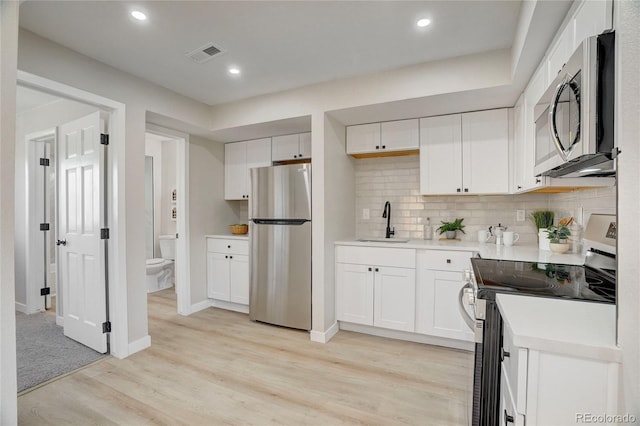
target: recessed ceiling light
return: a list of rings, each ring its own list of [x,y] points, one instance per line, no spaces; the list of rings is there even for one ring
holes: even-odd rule
[[[236,67],[230,67],[228,71],[231,74],[236,75],[240,74],[240,69]]]
[[[147,19],[147,15],[141,11],[135,10],[131,12],[131,16],[137,20],[142,21],[148,20]]]
[[[424,18],[417,21],[417,26],[420,27],[425,27],[429,25],[430,25],[431,21],[428,19]]]

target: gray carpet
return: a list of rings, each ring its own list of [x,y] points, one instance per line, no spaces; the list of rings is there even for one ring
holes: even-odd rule
[[[71,339],[64,336],[62,327],[55,325],[55,315],[44,313],[39,313],[28,315],[16,312],[17,377],[18,387],[18,392],[35,386],[48,380],[89,364],[105,356]]]

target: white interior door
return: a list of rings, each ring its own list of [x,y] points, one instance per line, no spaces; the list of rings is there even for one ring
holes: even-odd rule
[[[103,333],[103,324],[106,318],[105,244],[101,238],[101,228],[105,212],[104,149],[100,143],[101,127],[100,111],[61,126],[58,147],[59,169],[59,240],[66,241],[64,245],[59,245],[59,267],[61,283],[64,287],[63,296],[64,318],[64,334],[69,337],[101,353],[107,353],[107,335]]]

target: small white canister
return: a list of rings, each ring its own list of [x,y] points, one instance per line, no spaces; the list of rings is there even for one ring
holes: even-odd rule
[[[548,229],[539,229],[538,235],[539,243],[539,250],[543,250],[550,251],[550,239],[549,241],[548,236],[549,232]]]

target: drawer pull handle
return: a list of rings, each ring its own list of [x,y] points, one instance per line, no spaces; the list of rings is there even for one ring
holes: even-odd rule
[[[372,268],[370,267],[369,266],[368,271],[372,271]]]
[[[514,418],[508,414],[506,410],[504,410],[504,422],[505,424],[510,423],[514,423]]]
[[[377,268],[375,268],[375,272],[379,272],[379,269]]]
[[[231,247],[231,245],[226,246],[230,249]]]
[[[501,348],[501,361],[504,361],[505,358],[510,358],[510,352],[505,351],[504,348]]]
[[[449,264],[451,264],[451,259],[446,259],[446,263]]]
[[[230,259],[233,259],[233,256],[229,256]]]
[[[226,254],[225,259],[228,259],[228,256]]]

